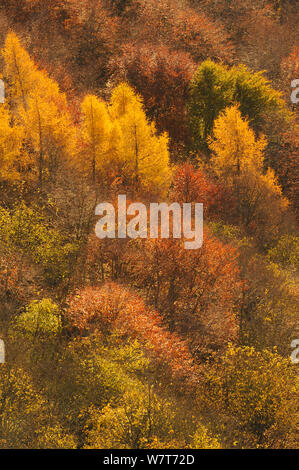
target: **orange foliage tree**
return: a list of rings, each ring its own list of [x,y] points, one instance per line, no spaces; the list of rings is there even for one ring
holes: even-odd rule
[[[212,218],[217,217],[226,220],[231,220],[235,214],[236,208],[236,201],[232,193],[222,184],[208,177],[208,175],[201,169],[196,169],[191,163],[185,163],[177,168],[174,178],[172,199],[184,203],[203,203],[205,216]]]
[[[81,333],[86,332],[98,332],[106,335],[116,331],[125,338],[129,337],[138,340],[144,347],[151,358],[163,368],[163,374],[170,374],[179,381],[187,381],[191,384],[194,379],[195,368],[192,357],[185,342],[175,334],[168,331],[163,325],[161,315],[146,305],[142,299],[128,289],[114,283],[107,283],[100,287],[87,287],[78,291],[73,295],[69,297],[66,317],[72,326],[79,329]]]
[[[152,240],[147,240],[139,246],[132,258],[128,269],[132,284],[143,291],[147,299],[151,303],[161,312],[171,328],[187,338],[193,352],[203,358],[213,350],[225,347],[228,341],[234,341],[238,334],[237,306],[243,286],[239,278],[237,260],[237,251],[232,247],[224,244],[209,235],[206,228],[202,248],[198,250],[186,250],[182,241],[168,239]]]

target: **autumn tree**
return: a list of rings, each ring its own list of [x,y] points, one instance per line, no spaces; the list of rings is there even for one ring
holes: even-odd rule
[[[169,167],[168,134],[157,135],[155,123],[148,120],[143,106],[142,99],[125,83],[120,83],[113,91],[109,105],[109,115],[103,104],[98,107],[102,110],[103,122],[95,124],[100,130],[106,118],[106,133],[109,128],[109,117],[111,118],[110,132],[108,139],[106,156],[101,161],[97,160],[99,164],[115,176],[122,179],[125,185],[131,185],[135,191],[141,190],[146,193],[153,192],[160,194],[165,194],[169,186],[171,173]],[[105,145],[101,144],[101,152],[105,150]],[[94,139],[98,138],[95,132]],[[83,109],[86,110],[86,102]],[[95,145],[99,144],[94,140]]]
[[[13,181],[19,179],[21,171],[29,163],[24,156],[24,151],[22,152],[22,147],[24,135],[24,129],[22,125],[12,124],[12,117],[7,106],[2,104],[0,108],[0,177],[0,181]],[[22,153],[23,153],[23,158],[20,158]]]
[[[109,78],[109,68],[108,66],[110,58],[118,53],[119,49],[119,33],[120,25],[117,17],[114,12],[105,7],[105,1],[101,0],[84,0],[79,3],[73,0],[68,2],[67,8],[68,16],[64,23],[66,30],[64,37],[66,36],[70,48],[72,52],[70,56],[66,58],[66,62],[70,63],[76,79],[74,86],[78,88],[81,92],[87,88],[93,92],[99,87],[103,87]]]
[[[177,167],[174,177],[171,196],[174,201],[178,201],[182,203],[203,203],[204,207],[204,213],[206,217],[214,219],[219,217],[226,220],[234,220],[236,208],[236,200],[230,190],[210,175],[209,175],[201,168],[196,169],[191,163],[186,163]]]
[[[255,171],[263,171],[263,151],[266,146],[266,141],[264,137],[256,139],[254,132],[249,126],[248,120],[243,120],[238,106],[233,106],[226,109],[215,122],[213,133],[215,138],[210,140],[210,147],[214,154],[212,161],[213,166],[217,174],[229,179],[235,176],[239,176],[247,170]]]
[[[143,98],[146,109],[149,117],[155,121],[159,132],[167,131],[171,139],[170,144],[172,149],[178,149],[187,144],[190,137],[185,106],[189,92],[189,84],[195,69],[195,65],[188,53],[170,50],[166,45],[155,46],[149,43],[138,46],[129,43],[124,45],[122,49],[122,55],[111,58],[110,67],[112,80],[116,81],[121,77],[133,86]]]
[[[68,109],[65,95],[60,93],[58,84],[48,77],[47,73],[39,70],[20,43],[19,39],[13,32],[6,37],[5,47],[2,52],[5,64],[4,75],[9,85],[8,98],[14,118],[24,126],[26,140],[32,151],[36,174],[37,172],[40,188],[43,184],[43,179],[49,174],[53,179],[59,163],[66,162],[71,158],[74,148],[74,131],[71,118]]]
[[[287,235],[281,238],[280,238],[276,246],[270,249],[268,253],[268,256],[271,261],[277,262],[286,267],[297,269],[299,265],[299,237],[294,235]]]
[[[178,385],[180,382],[192,384],[195,372],[192,357],[185,342],[174,333],[170,333],[163,325],[161,316],[145,304],[141,298],[127,289],[112,283],[108,283],[101,287],[88,287],[70,296],[68,303],[67,318],[71,325],[80,331],[101,332],[109,337],[114,331],[123,336],[138,340],[152,360],[161,366],[164,377],[167,369]]]
[[[230,34],[233,40],[239,40],[243,38],[239,35],[243,32],[241,26],[246,18],[252,11],[256,11],[263,8],[265,1],[263,0],[252,0],[250,3],[245,0],[232,0],[234,1],[226,0],[192,0],[192,3],[196,6],[199,4],[209,16],[215,20],[221,17],[223,22]]]
[[[268,350],[258,352],[252,347],[229,347],[225,355],[216,362],[215,366],[206,370],[207,377],[205,395],[199,396],[199,401],[203,398],[204,406],[210,407],[211,412],[217,413],[217,423],[222,422],[221,414],[226,421],[228,414],[230,418],[226,423],[227,431],[226,435],[227,445],[231,446],[234,440],[238,447],[248,446],[255,448],[261,447],[268,448],[284,448],[294,445],[295,434],[296,396],[297,396],[295,372],[290,366],[289,359],[282,358],[277,352]]]
[[[218,436],[214,436],[205,426],[201,425],[199,425],[196,430],[196,431],[192,437],[192,442],[190,446],[190,449],[220,449],[221,447]]]
[[[191,82],[190,100],[188,106],[190,119],[190,123],[193,134],[194,145],[195,149],[201,149],[208,153],[207,140],[212,133],[215,120],[226,107],[239,103],[241,113],[243,118],[247,118],[255,131],[261,131],[262,127],[266,120],[266,114],[273,116],[274,115],[282,121],[286,119],[288,115],[285,104],[281,98],[280,93],[271,88],[269,81],[263,76],[261,72],[254,73],[249,70],[243,65],[235,66],[230,69],[226,67],[207,60],[200,65]]]
[[[107,157],[107,153],[109,149],[109,139],[112,129],[112,124],[106,104],[102,101],[98,100],[97,96],[87,95],[81,105],[83,117],[82,133],[83,143],[83,155],[80,155],[81,159],[80,163],[88,172],[91,176],[94,185],[96,181],[96,171],[103,167],[104,161]]]
[[[267,70],[267,76],[277,84],[280,72],[280,66],[282,58],[288,54],[296,40],[296,34],[291,22],[285,25],[281,20],[278,15],[274,15],[270,5],[266,5],[257,11],[252,9],[242,21],[242,26],[243,39],[238,50],[239,56],[239,60],[255,70],[260,71]]]
[[[33,379],[30,374],[18,367],[12,367],[7,364],[2,364],[0,371],[0,409],[1,423],[0,427],[1,431],[0,446],[1,449],[17,449],[44,448],[52,443],[53,448],[62,448],[65,444],[74,447],[74,441],[71,436],[67,436],[65,432],[61,427],[53,412],[53,407],[39,391],[35,386]]]
[[[298,105],[291,103],[291,93],[295,91],[295,87],[291,88],[291,82],[298,77],[299,71],[299,48],[295,46],[290,54],[283,58],[280,67],[280,76],[278,81],[284,97],[293,113],[292,117],[287,127],[281,127],[280,123],[274,124],[274,128],[280,137],[272,141],[268,148],[265,158],[267,162],[274,170],[278,178],[279,183],[285,196],[289,199],[293,209],[298,213],[297,181],[298,181],[298,149],[299,143],[298,134]]]
[[[242,291],[242,284],[238,276],[237,253],[233,247],[226,246],[211,236],[205,227],[204,241],[202,248],[197,250],[185,250],[182,242],[177,240],[160,239],[141,242],[127,269],[133,285],[141,290],[149,301],[163,316],[171,329],[182,335],[190,345],[193,352],[197,354],[199,358],[204,358],[214,350],[223,347],[229,339],[235,341],[238,335],[237,305]]]
[[[289,261],[289,269],[294,267],[293,263],[296,259],[296,244],[291,237],[282,237],[281,241],[268,251],[267,257],[258,252],[252,243],[243,243],[243,247],[240,251],[240,276],[246,283],[246,288],[243,292],[240,310],[240,337],[243,345],[253,346],[258,350],[276,347],[280,355],[288,358],[291,339],[296,330],[297,300],[296,288],[293,279],[284,268]]]
[[[36,162],[39,184],[40,188],[42,188],[44,180],[50,177],[51,181],[55,181],[57,171],[61,164],[66,164],[71,160],[74,153],[74,147],[75,141],[70,116],[66,113],[60,111],[55,102],[55,97],[51,96],[47,102],[45,98],[33,98],[28,100],[28,108],[20,113],[22,121],[24,125],[28,139],[32,143]]]
[[[87,421],[90,416],[89,410],[99,413],[110,403],[114,405],[120,401],[124,394],[135,388],[142,386],[142,377],[148,366],[148,362],[143,353],[142,348],[137,341],[132,341],[128,338],[122,342],[120,336],[116,335],[105,339],[99,333],[94,333],[85,338],[80,336],[72,337],[70,341],[59,346],[55,364],[54,384],[49,386],[49,393],[56,404],[60,415],[64,417],[65,426],[71,434],[76,435],[80,446],[84,445],[86,439]],[[55,380],[58,375],[60,380]]]
[[[234,52],[234,49],[225,30],[221,24],[211,21],[202,11],[198,12],[190,8],[187,5],[183,8],[179,8],[176,13],[172,21],[172,42],[176,47],[180,47],[191,54],[191,56],[197,63],[209,57],[213,60],[220,60],[226,63],[231,63]]]
[[[170,183],[171,172],[169,165],[168,134],[157,135],[155,123],[149,121],[144,110],[142,99],[139,95],[135,94],[133,89],[125,83],[121,83],[113,90],[110,102],[107,104],[100,101],[94,96],[87,96],[82,105],[83,120],[82,133],[82,144],[79,150],[77,160],[80,167],[91,173],[93,182],[96,182],[96,173],[102,174],[101,183],[105,182],[105,177],[110,185],[115,179],[120,179],[126,187],[130,186],[133,190],[148,193],[166,194]]]
[[[216,119],[213,132],[214,138],[210,139],[209,146],[213,153],[211,163],[216,173],[233,189],[238,201],[238,210],[241,223],[248,229],[252,230],[261,243],[267,243],[276,236],[282,216],[288,205],[287,201],[282,195],[281,190],[276,180],[273,170],[269,169],[265,174],[264,169],[264,158],[263,151],[266,145],[264,137],[257,139],[247,120],[243,120],[238,106],[233,106],[228,108]],[[265,227],[271,223],[271,229],[266,232]]]
[[[56,285],[64,279],[68,279],[71,273],[71,263],[74,262],[78,248],[77,244],[73,242],[69,242],[62,234],[51,225],[45,214],[35,208],[29,208],[23,202],[10,212],[4,209],[0,213],[0,227],[1,243],[6,250],[13,252],[19,250],[23,255],[24,259],[29,258],[34,264],[42,269],[46,282]]]
[[[200,146],[204,145],[213,127],[214,121],[222,110],[232,102],[233,98],[233,82],[232,77],[228,74],[227,69],[220,65],[216,64],[211,61],[205,61],[198,69],[191,83],[191,87],[189,107],[190,123],[193,134],[195,145]]]
[[[98,330],[86,337],[75,337],[62,352],[58,367],[61,379],[57,385],[56,394],[58,405],[70,419],[67,420],[70,432],[78,437],[79,446],[86,448],[129,448],[133,447],[148,448],[182,446],[191,441],[189,434],[194,434],[198,425],[196,412],[182,409],[182,403],[174,397],[172,403],[165,396],[165,385],[169,377],[165,372],[163,380],[155,380],[156,365],[145,353],[143,346],[137,341],[116,332],[109,338]]]
[[[222,25],[213,21],[205,15],[202,11],[198,12],[190,7],[190,5],[186,2],[162,0],[158,3],[153,0],[148,0],[141,2],[138,0],[132,2],[131,11],[131,21],[133,15],[135,22],[135,30],[140,41],[148,41],[148,38],[152,36],[152,31],[156,31],[155,39],[154,43],[170,45],[173,50],[179,50],[190,53],[195,62],[199,62],[209,57],[215,60],[222,60],[226,62],[230,62],[233,55],[233,48],[229,41],[227,34]]]
[[[57,335],[61,330],[61,318],[58,306],[50,299],[45,298],[40,301],[33,301],[27,306],[25,311],[16,319],[14,327],[16,331],[21,331],[25,336],[34,337],[39,337],[39,341],[43,337],[49,337]]]
[[[85,448],[90,449],[98,448],[107,449],[113,448],[120,449],[137,449],[156,448],[158,442],[160,448],[165,448],[182,445],[182,440],[183,436],[178,432],[176,424],[176,413],[174,408],[170,402],[163,398],[160,398],[154,391],[150,391],[150,396],[147,388],[138,386],[133,390],[125,394],[116,407],[111,406],[110,404],[100,411],[95,410],[91,410],[90,415]]]

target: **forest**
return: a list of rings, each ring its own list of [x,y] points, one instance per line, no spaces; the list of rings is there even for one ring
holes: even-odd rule
[[[0,449],[293,449],[299,447],[299,374],[298,282],[299,266],[298,206],[299,129],[299,0],[0,0],[0,79],[6,94],[0,106],[0,338],[5,349],[5,360],[0,365]],[[183,238],[98,238],[95,233],[97,204],[104,202],[115,204],[119,195],[126,195],[127,207],[132,203],[203,204],[203,245],[198,249],[187,250]]]

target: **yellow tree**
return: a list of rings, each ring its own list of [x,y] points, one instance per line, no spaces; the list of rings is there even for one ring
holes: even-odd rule
[[[67,112],[60,111],[56,101],[52,95],[48,100],[43,97],[36,96],[28,99],[27,110],[21,109],[19,114],[20,120],[24,126],[27,139],[30,143],[33,150],[35,161],[35,165],[38,175],[39,184],[41,188],[45,176],[55,177],[58,168],[61,162],[65,162],[70,161],[74,153],[76,137],[75,130],[70,117]]]
[[[36,66],[25,49],[21,45],[20,41],[15,33],[9,33],[6,38],[4,50],[3,48],[2,53],[4,61],[4,76],[9,86],[7,92],[9,100],[13,108],[17,107],[21,105],[26,109],[27,107],[27,101],[29,97],[33,95],[38,87],[39,81],[39,73]]]
[[[217,418],[218,430],[226,428],[226,435],[223,435],[224,440],[229,447],[234,440],[236,446],[241,447],[247,440],[247,446],[269,448],[287,448],[296,444],[296,427],[298,415],[298,382],[295,369],[291,367],[289,359],[281,357],[276,351],[264,349],[260,352],[251,347],[236,347],[230,344],[225,355],[216,361],[213,367],[208,368],[205,379],[205,390],[201,392],[202,407],[206,409],[210,408]],[[235,419],[228,420],[228,416]]]
[[[213,132],[214,138],[209,141],[210,148],[213,152],[212,164],[218,175],[228,178],[232,177],[236,175],[240,176],[244,171],[250,169],[256,171],[261,171],[263,166],[263,152],[267,143],[264,137],[256,139],[253,130],[250,128],[247,120],[242,118],[238,105],[234,105],[225,109],[225,111],[216,119]]]
[[[80,160],[80,165],[83,170],[88,172],[91,169],[92,180],[95,185],[96,179],[96,170],[100,170],[103,169],[108,150],[112,144],[111,138],[112,124],[108,111],[106,103],[100,100],[95,95],[89,95],[85,97],[81,107],[83,118],[82,128],[83,148],[84,148],[83,155]]]
[[[34,62],[20,43],[19,38],[13,33],[9,33],[6,39],[2,55],[4,59],[4,75],[8,84],[8,99],[14,119],[24,125],[26,138],[29,145],[33,150],[33,156],[38,175],[40,187],[42,186],[44,175],[50,174],[54,176],[58,165],[61,160],[67,160],[72,158],[75,145],[75,131],[68,108],[66,97],[60,92],[58,84],[48,76],[46,72],[38,70]]]
[[[263,151],[266,145],[266,141],[264,137],[257,139],[247,120],[242,118],[237,105],[228,108],[216,119],[213,132],[214,138],[209,140],[209,145],[212,152],[211,165],[219,177],[224,179],[226,183],[236,195],[238,202],[238,210],[240,221],[245,227],[253,232],[262,245],[271,241],[277,234],[282,217],[288,205],[288,201],[283,196],[272,169],[264,173],[264,158]]]
[[[13,181],[19,178],[20,174],[21,165],[26,163],[24,160],[20,159],[20,155],[24,134],[24,130],[22,126],[11,124],[11,116],[8,108],[4,103],[0,107],[0,181],[7,180]]]
[[[110,112],[112,117],[118,124],[123,138],[119,140],[121,145],[118,150],[119,160],[125,163],[124,166],[125,175],[133,184],[136,189],[140,188],[145,192],[154,190],[158,194],[165,194],[169,185],[171,174],[169,163],[169,158],[168,143],[169,139],[167,133],[158,136],[154,122],[149,122],[145,113],[141,97],[135,94],[131,87],[125,83],[121,83],[113,91],[110,104]]]
[[[8,84],[8,88],[7,92],[9,101],[14,111],[18,110],[20,106],[27,110],[28,107],[28,100],[33,97],[58,99],[59,95],[61,100],[63,94],[60,93],[58,84],[48,76],[47,71],[40,71],[23,46],[15,33],[9,33],[6,38],[4,49],[2,51],[2,56],[4,60],[4,76]]]

